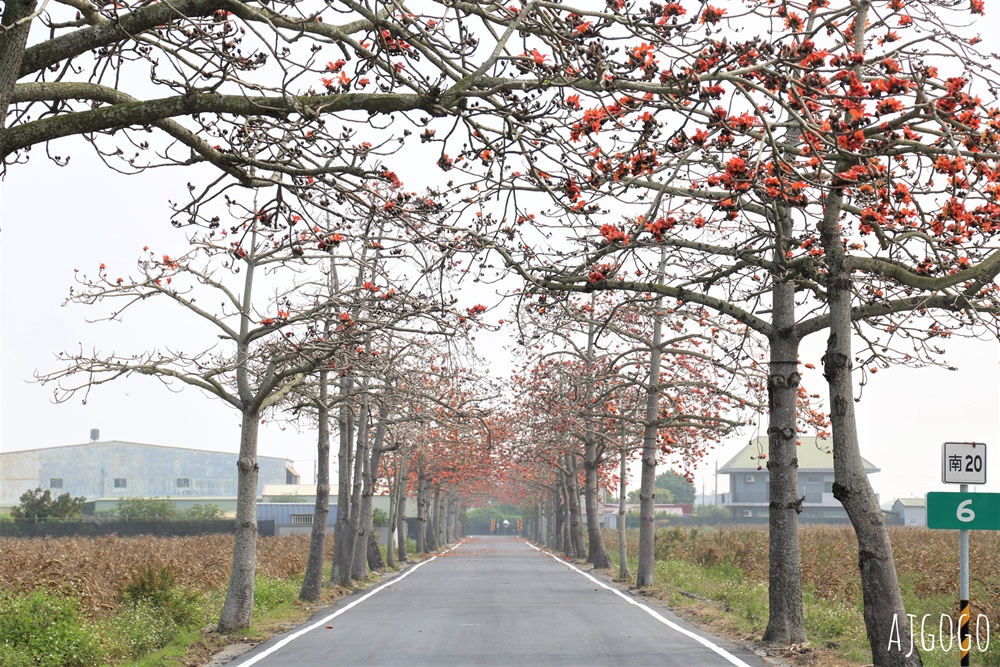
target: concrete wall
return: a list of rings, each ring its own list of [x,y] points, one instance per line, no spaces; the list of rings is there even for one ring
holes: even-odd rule
[[[83,496],[90,500],[98,498],[159,497],[235,497],[237,493],[237,454],[111,441],[0,454],[0,507],[16,506],[21,493],[37,488],[50,491],[54,497],[68,492],[73,497]],[[285,483],[287,478],[286,460],[274,457],[259,457],[260,474],[258,493],[269,483]]]

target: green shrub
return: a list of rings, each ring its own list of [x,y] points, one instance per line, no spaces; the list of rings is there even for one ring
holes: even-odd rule
[[[173,519],[176,515],[176,510],[173,504],[169,499],[157,498],[121,498],[117,503],[115,514],[120,517],[149,520],[162,519]]]
[[[33,667],[33,662],[30,657],[20,650],[9,644],[4,643],[0,643],[0,667]]]
[[[273,579],[261,576],[256,576],[254,586],[254,613],[265,613],[287,603],[290,603],[297,599],[301,583],[279,579]]]
[[[43,590],[36,590],[26,594],[10,594],[0,592],[0,636],[6,647],[0,654],[4,661],[3,665],[20,665],[17,661],[7,662],[10,649],[31,659],[31,664],[41,667],[91,667],[105,663],[106,657],[94,628],[82,618],[78,599]]]
[[[106,641],[109,646],[109,651],[116,660],[134,660],[165,646],[176,636],[178,628],[174,621],[159,608],[146,601],[133,601],[122,606],[115,615],[106,622]]]
[[[219,506],[212,504],[193,504],[188,510],[183,513],[182,518],[194,520],[206,520],[221,519],[225,518],[225,514]]]
[[[389,518],[387,512],[386,512],[380,508],[373,508],[373,525],[377,527],[382,527],[388,525]]]
[[[146,604],[163,614],[175,625],[184,627],[200,621],[202,608],[200,596],[196,593],[187,591],[179,587],[170,568],[164,567],[158,570],[150,567],[139,572],[121,588],[120,594],[124,605]]]

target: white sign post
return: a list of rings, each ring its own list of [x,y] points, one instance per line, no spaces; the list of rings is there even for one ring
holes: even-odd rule
[[[986,484],[986,445],[982,443],[969,443],[947,442],[942,445],[942,482],[950,484],[960,484],[960,492],[967,493],[969,484]],[[969,596],[969,530],[960,530],[960,598],[959,613],[960,665],[970,665],[970,656],[971,638],[969,632],[969,622],[971,615]]]

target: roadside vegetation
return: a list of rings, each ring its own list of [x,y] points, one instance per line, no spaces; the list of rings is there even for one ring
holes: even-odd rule
[[[201,660],[227,643],[259,640],[305,619],[318,607],[297,602],[307,556],[308,535],[259,539],[253,628],[225,636],[212,631],[222,605],[228,580],[233,536],[214,535],[188,538],[109,538],[0,539],[0,667],[86,667],[124,665],[151,667],[189,663],[182,656]],[[350,591],[343,587],[328,587],[317,604],[325,604]],[[332,558],[332,539],[327,540],[327,562]]]
[[[656,584],[646,592],[700,623],[736,638],[760,638],[768,622],[768,537],[764,527],[669,527],[656,532]],[[850,527],[804,526],[800,528],[806,629],[810,640],[806,647],[793,647],[789,654],[803,656],[805,664],[814,664],[816,649],[828,653],[837,660],[818,664],[870,664],[870,651],[863,621],[855,539]],[[957,629],[951,651],[941,650],[941,615],[957,617],[958,567],[958,541],[955,532],[910,528],[896,528],[890,530],[903,595],[908,612],[916,615],[913,634],[919,650],[921,639],[929,650],[920,650],[925,665],[932,667],[959,664]],[[974,665],[1000,666],[1000,643],[987,635],[986,618],[996,624],[1000,618],[1000,535],[984,532],[975,535],[971,545],[971,567],[972,629],[975,633],[975,616],[982,613],[980,642],[987,650],[980,653],[973,635],[971,657]],[[638,549],[637,531],[628,531],[628,557],[634,561]],[[618,555],[618,537],[615,531],[604,531],[609,553]],[[944,648],[949,648],[950,634],[948,620],[944,621]],[[924,633],[919,625],[926,614]]]

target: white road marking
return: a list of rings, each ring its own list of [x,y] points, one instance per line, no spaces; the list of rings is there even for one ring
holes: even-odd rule
[[[654,610],[630,596],[623,593],[618,589],[609,585],[586,572],[565,561],[557,555],[539,548],[529,542],[525,542],[530,547],[552,558],[588,579],[599,586],[617,595],[630,604],[638,607],[658,621],[679,633],[691,638],[721,656],[736,667],[751,667],[751,666],[709,640],[686,629],[667,619]]]
[[[440,555],[447,553],[461,545],[466,540],[463,540],[443,552],[415,565],[402,574],[381,585],[328,616],[286,637],[268,649],[254,656],[245,662],[239,663],[241,667],[249,667],[269,656],[305,634],[322,626],[386,588],[404,579],[422,566],[435,560]]]

